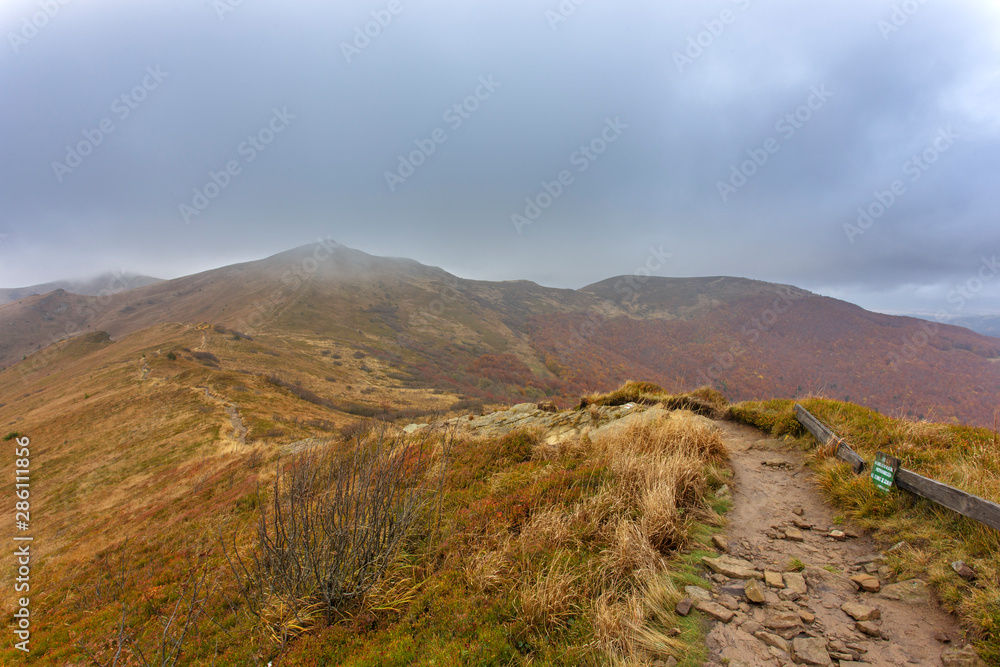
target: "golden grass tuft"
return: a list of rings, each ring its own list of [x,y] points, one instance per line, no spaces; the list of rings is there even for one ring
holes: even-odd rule
[[[553,550],[567,547],[579,542],[572,529],[574,519],[565,510],[559,507],[549,507],[534,513],[528,523],[523,527],[518,539],[522,543],[546,550]]]
[[[581,576],[573,572],[565,559],[555,558],[547,569],[538,572],[534,579],[521,594],[521,608],[523,619],[528,627],[546,634],[560,627],[564,627],[583,605],[582,592],[578,584]]]
[[[635,582],[636,575],[649,571],[656,571],[664,568],[664,561],[652,544],[639,523],[625,518],[620,518],[615,528],[614,536],[610,545],[602,552],[601,559],[605,581],[613,588]]]

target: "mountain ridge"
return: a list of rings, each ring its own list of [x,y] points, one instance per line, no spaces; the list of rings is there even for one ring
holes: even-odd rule
[[[270,256],[99,297],[56,291],[0,306],[0,366],[41,363],[26,357],[65,337],[106,330],[113,340],[169,323],[216,325],[249,336],[265,335],[319,347],[325,341],[379,355],[391,365],[398,382],[441,389],[486,400],[578,396],[640,377],[682,390],[709,383],[735,400],[824,392],[886,411],[987,424],[992,422],[992,398],[1000,389],[1000,341],[956,327],[878,313],[789,285],[723,276],[692,278],[617,276],[573,290],[546,287],[530,281],[489,282],[465,279],[409,259],[378,257],[326,240]]]

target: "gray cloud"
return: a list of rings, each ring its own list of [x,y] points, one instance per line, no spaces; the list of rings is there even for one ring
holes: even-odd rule
[[[635,269],[654,246],[674,253],[663,275],[737,275],[793,283],[879,309],[946,309],[949,290],[975,272],[982,256],[999,252],[996,182],[1000,171],[997,12],[990,2],[793,2],[722,0],[710,3],[588,0],[563,22],[551,19],[559,2],[456,6],[451,2],[275,3],[66,3],[27,39],[41,6],[34,1],[6,3],[0,11],[1,44],[0,167],[0,284],[15,286],[123,268],[167,277],[280,251],[327,235],[371,253],[411,257],[475,279],[530,278],[549,285],[574,287]],[[906,191],[851,244],[846,228],[897,179]],[[959,137],[915,181],[905,168],[944,127]],[[573,178],[520,234],[512,220],[566,171]],[[608,118],[628,127],[598,155],[582,160],[580,150],[599,138]],[[385,175],[429,145],[434,149],[392,190]],[[760,157],[747,180],[723,201],[718,188],[748,161]],[[990,283],[967,308],[1000,311],[1000,292]],[[67,163],[67,147],[88,151],[69,172],[55,173],[52,162]],[[830,91],[822,103],[802,112],[816,90]],[[180,206],[208,205],[186,221]],[[916,13],[893,15],[904,4]]]

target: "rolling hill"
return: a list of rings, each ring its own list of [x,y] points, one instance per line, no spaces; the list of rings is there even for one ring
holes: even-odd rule
[[[104,331],[114,340],[168,324],[213,324],[226,330],[313,351],[315,366],[301,382],[310,391],[324,390],[322,348],[362,354],[383,366],[375,384],[388,389],[435,389],[490,402],[548,396],[565,402],[638,376],[681,391],[710,383],[734,400],[816,393],[857,402],[891,414],[991,425],[1000,383],[1000,341],[958,327],[869,312],[851,304],[787,286],[737,278],[613,278],[575,290],[547,288],[527,281],[489,282],[466,280],[410,260],[377,257],[330,242],[319,242],[257,261],[229,266],[112,295],[88,296],[58,290],[0,306],[0,366],[19,368],[18,376],[50,365],[45,347],[65,337]]]
[[[819,394],[860,403],[890,413],[990,425],[1000,378],[1000,341],[957,327],[874,313],[793,287],[736,278],[613,278],[576,290],[550,289],[527,281],[473,282],[407,259],[382,258],[323,242],[270,257],[110,295],[80,295],[62,289],[0,305],[0,436],[31,438],[31,528],[41,539],[32,544],[32,586],[39,664],[81,664],[78,643],[110,651],[127,611],[139,641],[154,642],[201,554],[221,588],[210,614],[226,624],[203,623],[199,634],[227,646],[225,664],[264,664],[264,646],[245,639],[254,627],[232,602],[239,594],[218,548],[218,537],[231,526],[249,527],[280,462],[324,444],[337,447],[357,434],[360,419],[381,418],[402,425],[451,417],[465,421],[497,404],[551,399],[563,406],[580,403],[580,395],[619,386],[625,378],[648,378],[678,393],[711,383],[734,401]],[[604,475],[588,464],[541,480],[516,473],[529,486],[508,496],[476,475],[496,472],[475,441],[462,451],[446,521],[462,537],[471,507],[486,524],[517,513],[547,485],[577,492]],[[207,640],[191,649],[208,665],[217,646]],[[13,568],[0,572],[0,585],[13,589]],[[597,413],[590,407],[565,413],[567,420]],[[450,588],[456,605],[467,606],[467,595]],[[308,638],[293,650],[312,651]],[[481,494],[469,500],[467,482]]]

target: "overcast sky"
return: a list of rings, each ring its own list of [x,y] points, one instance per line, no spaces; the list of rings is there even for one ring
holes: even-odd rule
[[[733,275],[789,283],[886,311],[1000,312],[1000,267],[990,261],[1000,250],[1000,12],[993,0],[841,0],[785,1],[507,0],[486,3],[396,0],[279,3],[265,0],[153,0],[149,1],[7,0],[0,5],[0,286],[13,287],[122,269],[167,278],[265,256],[327,236],[372,254],[409,257],[473,279],[530,279],[549,286],[577,287],[648,265],[664,276]]]

